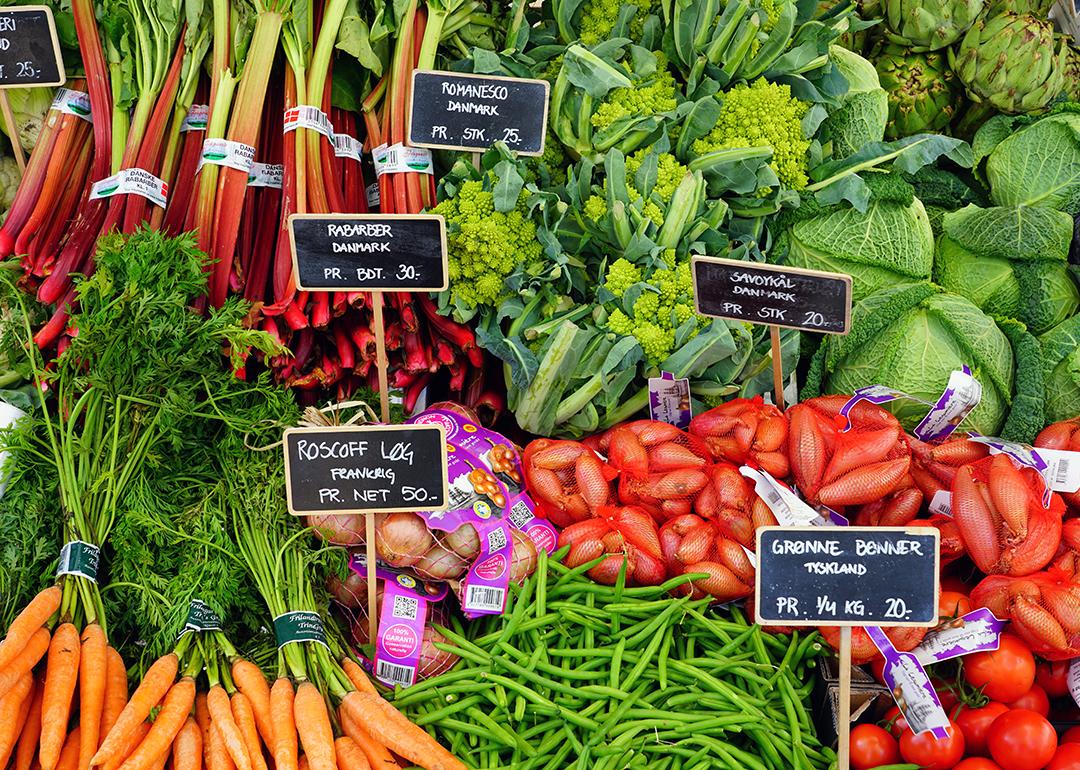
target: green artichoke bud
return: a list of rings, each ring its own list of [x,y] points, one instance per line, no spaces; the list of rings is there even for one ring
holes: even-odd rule
[[[1063,74],[1063,87],[1062,91],[1069,100],[1076,102],[1080,101],[1080,51],[1067,43],[1066,37],[1066,53],[1065,64]]]
[[[1007,11],[1018,14],[1029,14],[1040,19],[1046,19],[1055,0],[992,0],[986,10],[987,18],[999,15]]]
[[[957,41],[979,16],[984,7],[984,0],[885,0],[883,9],[885,22],[890,39],[917,52],[939,50]]]
[[[1052,25],[1029,15],[1006,12],[997,16],[981,19],[968,30],[959,46],[949,52],[950,65],[964,84],[971,99],[977,102],[987,102],[1000,111],[1013,114],[1030,112],[1042,108],[1062,91],[1068,45],[1064,43],[1056,50]]]
[[[875,59],[881,85],[888,95],[888,120],[885,136],[889,141],[924,132],[937,132],[946,127],[954,117],[961,95],[958,81],[948,66],[945,54],[940,52],[915,53],[895,46],[886,46]]]

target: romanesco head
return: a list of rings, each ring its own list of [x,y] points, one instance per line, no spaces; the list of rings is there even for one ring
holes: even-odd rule
[[[798,190],[807,186],[807,152],[811,143],[803,135],[801,120],[808,108],[806,104],[791,96],[790,86],[772,83],[761,77],[751,85],[739,84],[723,95],[719,118],[713,129],[706,135],[693,143],[692,150],[695,155],[702,155],[716,150],[743,147],[767,146],[772,148],[773,154],[770,164],[780,181],[789,188]]]
[[[607,326],[610,331],[621,336],[633,336],[634,326],[634,322],[620,309],[615,309],[609,315],[607,321]]]
[[[584,212],[585,217],[594,222],[598,222],[608,211],[606,198],[601,195],[592,195],[585,201]]]
[[[617,297],[622,297],[626,290],[643,279],[641,269],[624,258],[620,258],[611,263],[608,267],[604,285],[613,294]]]
[[[657,53],[657,71],[652,75],[635,83],[630,87],[611,90],[594,112],[590,119],[594,128],[601,130],[610,126],[619,119],[630,116],[649,116],[673,110],[677,107],[675,80],[667,66],[667,61],[663,54]]]
[[[611,37],[621,7],[625,4],[635,5],[638,9],[630,23],[629,36],[635,40],[640,39],[646,17],[650,13],[658,10],[658,4],[653,0],[629,0],[629,4],[618,0],[586,0],[582,6],[578,24],[580,40],[585,46],[593,46]]]
[[[665,204],[669,202],[679,184],[688,171],[687,167],[682,164],[670,153],[658,154],[657,179],[651,192],[658,196]],[[632,181],[637,173],[649,151],[647,147],[626,157],[627,181]]]
[[[639,321],[659,318],[660,303],[660,299],[657,293],[650,291],[643,291],[635,301],[633,307],[633,317]]]
[[[657,324],[650,321],[643,321],[637,320],[633,335],[637,339],[643,350],[648,361],[652,364],[657,364],[669,356],[674,345],[674,330],[662,328]]]

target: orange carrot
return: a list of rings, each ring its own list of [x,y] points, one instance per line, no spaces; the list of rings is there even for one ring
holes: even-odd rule
[[[171,747],[167,747],[150,765],[150,770],[164,770],[171,755]]]
[[[203,734],[195,719],[188,717],[173,743],[173,770],[202,770],[203,762]]]
[[[195,680],[186,676],[170,688],[163,705],[156,717],[145,739],[121,766],[121,770],[149,770],[163,754],[167,754],[176,736],[184,725],[192,708],[195,697]]]
[[[103,770],[118,770],[130,754],[135,751],[145,738],[149,731],[151,726],[149,722],[143,720],[128,737],[128,739],[124,746],[103,766]]]
[[[333,731],[323,696],[312,683],[304,681],[297,687],[294,705],[294,717],[299,737],[309,764],[310,770],[336,770],[337,764],[334,748]]]
[[[206,764],[207,770],[235,770],[235,764],[225,747],[224,741],[217,725],[211,722],[209,728],[209,734],[206,742],[207,752]]]
[[[310,770],[310,768],[306,755],[300,755],[298,759],[298,770]]]
[[[271,690],[271,715],[274,740],[272,750],[275,770],[298,770],[298,739],[294,717],[294,691],[291,681],[284,676],[276,680]]]
[[[19,736],[13,770],[29,770],[37,754],[41,725],[41,706],[44,687],[40,685],[34,688],[33,697],[23,729]]]
[[[2,696],[21,679],[23,675],[31,670],[45,654],[49,647],[50,641],[50,635],[48,630],[40,627],[32,636],[20,653],[9,664],[6,669],[0,670],[0,696]]]
[[[371,766],[377,770],[400,770],[400,767],[388,749],[373,739],[369,733],[360,726],[345,708],[339,707],[339,720],[346,735],[354,740],[365,754]]]
[[[43,770],[54,770],[65,742],[73,695],[77,683],[81,650],[78,631],[72,623],[63,623],[56,629],[49,647],[42,705],[42,727],[40,739],[39,760]]]
[[[342,704],[352,717],[370,733],[372,737],[392,751],[413,763],[428,770],[466,770],[466,766],[458,760],[423,730],[411,722],[391,705],[380,697],[354,691],[346,695]]]
[[[212,722],[218,728],[226,750],[239,770],[253,770],[250,756],[239,729],[232,714],[230,700],[224,689],[220,685],[216,685],[208,691],[207,702]]]
[[[179,659],[173,652],[158,659],[148,670],[143,679],[122,711],[91,761],[91,766],[108,764],[127,744],[128,739],[132,733],[148,716],[152,710],[173,685],[179,666]]]
[[[200,692],[197,694],[194,708],[195,720],[202,736],[203,765],[209,767],[210,763],[209,755],[210,749],[211,722],[209,712],[206,705],[206,692]]]
[[[349,680],[358,691],[378,695],[378,692],[366,673],[359,664],[345,656],[340,663]]]
[[[270,686],[262,672],[254,663],[242,658],[237,658],[232,665],[232,676],[238,690],[246,696],[254,713],[254,719],[263,742],[269,747],[273,745],[272,719],[270,713]]]
[[[0,700],[0,768],[6,767],[9,759],[17,743],[21,727],[19,723],[21,716],[24,721],[29,710],[29,703],[32,697],[33,679],[31,673],[27,672],[14,687],[9,690]]]
[[[254,770],[267,770],[267,765],[264,759],[262,745],[255,719],[255,715],[251,701],[243,692],[238,691],[232,695],[231,702],[233,716],[239,729],[246,746]]]
[[[362,750],[350,737],[340,737],[334,741],[339,770],[371,770],[371,766]]]
[[[63,743],[62,748],[57,760],[56,770],[77,770],[77,766],[81,741],[80,732],[80,727],[76,726],[67,736]]]
[[[106,650],[106,679],[102,709],[98,732],[96,751],[104,738],[112,729],[128,701],[128,684],[126,666],[119,652],[109,645]]]
[[[4,639],[0,644],[0,672],[9,665],[27,645],[32,637],[59,608],[63,591],[57,586],[53,586],[42,591],[35,596],[11,623]]]
[[[31,676],[29,693],[23,698],[15,723],[14,742],[17,744],[18,739],[27,723],[32,705],[40,689],[37,685],[36,680]],[[0,765],[5,764],[0,761]]]
[[[87,626],[83,631],[79,667],[79,714],[81,743],[78,766],[78,770],[88,770],[90,762],[98,747],[108,670],[107,640],[101,626],[95,623]]]

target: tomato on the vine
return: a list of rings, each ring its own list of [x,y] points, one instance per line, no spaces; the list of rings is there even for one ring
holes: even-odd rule
[[[1060,738],[1060,743],[1080,743],[1080,726],[1074,726],[1065,731]]]
[[[1050,698],[1064,697],[1069,695],[1068,680],[1069,661],[1063,661],[1047,662],[1039,660],[1036,671],[1036,681],[1043,689]]]
[[[1080,744],[1074,743],[1062,743],[1058,748],[1050,762],[1044,770],[1080,770]]]
[[[992,723],[1000,716],[1009,710],[1008,706],[995,701],[991,701],[984,706],[979,708],[963,706],[958,709],[953,719],[964,735],[967,754],[974,756],[988,756],[988,750],[986,740],[988,731]]]
[[[898,764],[900,760],[900,753],[897,740],[887,731],[877,725],[869,724],[859,724],[851,730],[849,743],[851,766],[855,770],[869,770],[883,765]]]
[[[963,734],[954,722],[950,721],[946,729],[948,735],[944,738],[936,738],[930,730],[917,734],[907,729],[900,738],[900,751],[904,761],[918,765],[926,770],[947,770],[954,767],[964,756],[965,744]]]
[[[906,718],[897,705],[893,706],[887,711],[881,724],[898,740],[908,728],[908,724]]]
[[[1048,717],[1050,709],[1050,702],[1046,692],[1038,684],[1034,684],[1029,691],[1017,699],[1007,704],[1010,709],[1026,709],[1038,713],[1044,717]]]
[[[955,770],[1001,770],[1000,766],[991,760],[983,757],[970,757],[963,760],[952,769]]]
[[[1041,770],[1053,757],[1058,746],[1057,734],[1049,721],[1038,713],[1023,709],[1012,709],[998,717],[992,725],[987,737],[987,743],[992,758],[1005,770]]]
[[[974,687],[982,688],[983,693],[991,699],[1006,703],[1021,697],[1031,689],[1035,678],[1035,661],[1031,651],[1021,639],[1013,634],[1004,633],[1000,636],[998,650],[974,653],[965,657],[963,670],[965,680]]]
[[[971,611],[971,606],[970,601],[967,595],[958,591],[948,590],[943,589],[940,594],[939,599],[939,607],[938,612],[939,618],[956,618],[964,615]]]

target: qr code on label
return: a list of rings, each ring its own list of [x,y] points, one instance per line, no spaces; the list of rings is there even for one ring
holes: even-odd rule
[[[504,549],[507,545],[507,538],[506,531],[501,527],[490,531],[487,535],[488,552],[493,553]]]
[[[414,597],[404,596],[395,596],[392,612],[393,618],[414,619],[417,617],[418,609],[418,599]]]
[[[391,663],[383,660],[378,660],[376,664],[376,677],[381,681],[391,686],[396,685],[409,686],[413,684],[415,672],[415,668]]]
[[[509,518],[511,522],[516,528],[521,529],[534,517],[528,506],[523,500],[519,500],[512,507],[509,514]]]

